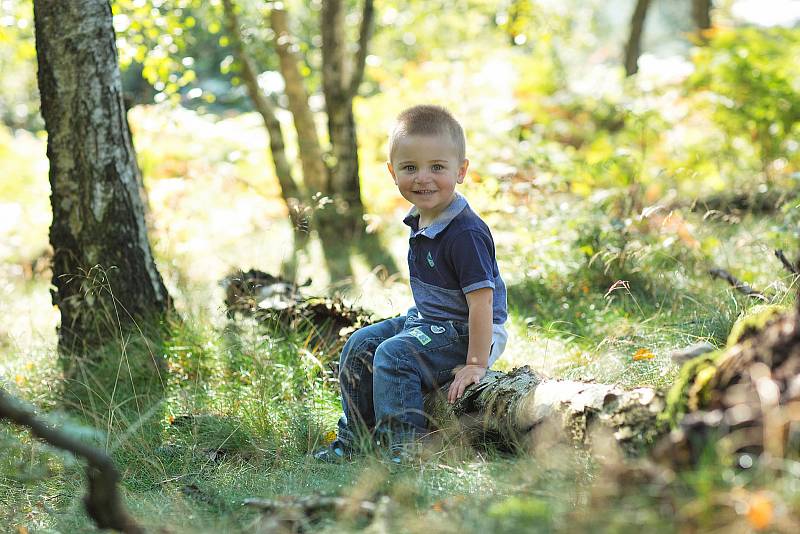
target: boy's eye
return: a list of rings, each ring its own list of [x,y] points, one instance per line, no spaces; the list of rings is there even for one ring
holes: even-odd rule
[[[444,166],[440,164],[434,164],[431,168],[435,171],[439,171],[444,170]]]
[[[414,165],[405,165],[403,168],[404,171],[409,172],[413,172],[416,170],[416,166]]]

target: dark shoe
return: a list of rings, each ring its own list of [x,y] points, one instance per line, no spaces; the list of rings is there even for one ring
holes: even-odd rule
[[[388,451],[388,460],[395,465],[409,466],[419,464],[422,460],[421,451],[422,453],[422,447],[420,442],[410,442],[408,443],[392,445]]]
[[[313,456],[316,460],[327,463],[342,463],[353,459],[353,453],[347,448],[337,439],[325,447],[319,449],[314,452]]]

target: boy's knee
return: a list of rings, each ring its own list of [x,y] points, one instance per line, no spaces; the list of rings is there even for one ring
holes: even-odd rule
[[[416,367],[413,356],[406,350],[394,343],[388,342],[384,342],[377,347],[375,353],[373,362],[375,374],[384,373],[394,373],[398,371],[416,370]]]
[[[339,363],[338,376],[340,383],[347,383],[355,386],[362,379],[362,375],[370,375],[373,371],[373,355],[375,344],[374,338],[367,336],[356,336],[359,332],[355,332],[350,338],[343,348]]]
[[[360,331],[356,331],[350,336],[342,349],[339,361],[340,373],[346,368],[352,366],[354,363],[357,353],[363,349],[364,336],[359,334]]]

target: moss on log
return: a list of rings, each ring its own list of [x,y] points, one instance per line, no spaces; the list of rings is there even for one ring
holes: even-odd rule
[[[440,393],[430,394],[426,405],[434,421],[444,427],[455,425],[455,431],[471,442],[490,442],[509,450],[531,450],[557,437],[574,445],[591,446],[597,432],[610,436],[628,454],[638,453],[666,435],[671,427],[675,432],[659,444],[661,451],[678,463],[694,462],[711,440],[722,440],[730,451],[745,450],[756,452],[768,450],[777,455],[791,454],[800,455],[800,321],[800,312],[771,307],[761,307],[735,324],[728,348],[697,356],[684,364],[675,383],[666,393],[650,388],[624,389],[615,385],[544,379],[525,366],[506,374],[492,371],[478,384],[467,389],[463,397],[451,407]]]

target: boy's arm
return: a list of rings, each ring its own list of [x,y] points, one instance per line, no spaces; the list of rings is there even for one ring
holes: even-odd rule
[[[460,398],[466,388],[473,383],[477,383],[485,376],[491,348],[492,339],[493,289],[488,286],[465,294],[469,310],[469,342],[466,363],[455,375],[453,382],[448,389],[448,400],[451,404]]]

